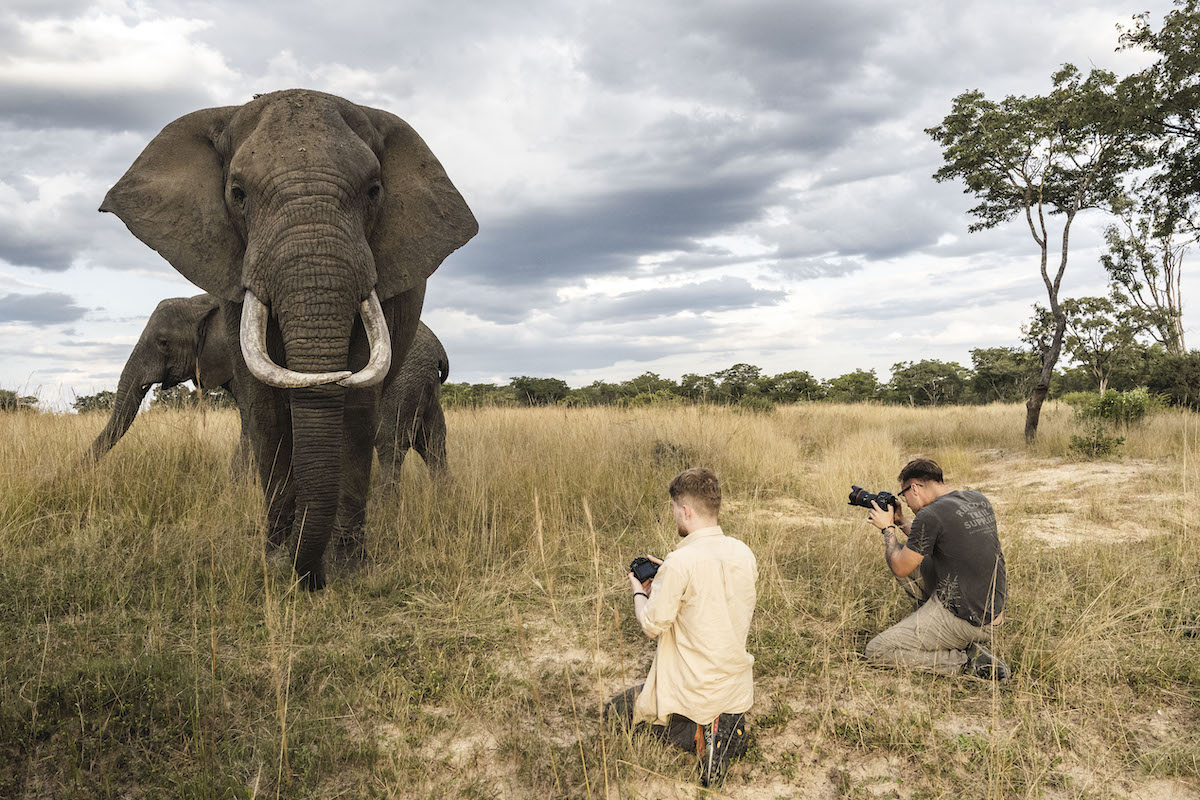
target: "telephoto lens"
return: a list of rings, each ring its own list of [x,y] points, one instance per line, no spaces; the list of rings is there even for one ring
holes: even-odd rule
[[[852,485],[848,505],[872,509],[872,500],[882,509],[899,507],[899,502],[895,495],[889,492],[872,493],[856,485]]]

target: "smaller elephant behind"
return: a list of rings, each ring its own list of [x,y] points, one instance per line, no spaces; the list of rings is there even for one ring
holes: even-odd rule
[[[166,388],[191,380],[207,391],[221,386],[237,397],[224,326],[217,318],[221,313],[219,302],[208,293],[186,298],[169,298],[161,301],[151,315],[120,376],[113,410],[107,423],[87,452],[94,461],[104,456],[129,429],[148,390],[157,383]],[[376,446],[382,465],[382,480],[394,484],[408,449],[416,448],[434,478],[447,477],[445,419],[440,404],[441,385],[448,377],[449,361],[441,342],[424,323],[420,323],[413,345],[383,400]],[[246,474],[250,450],[243,420],[241,439],[234,459],[235,473]]]
[[[102,458],[128,431],[150,386],[159,384],[165,389],[190,380],[204,391],[222,387],[231,391],[233,374],[227,351],[226,327],[220,317],[221,313],[217,299],[208,293],[191,297],[165,299],[158,304],[121,372],[111,415],[106,425],[89,449],[88,455],[93,461]],[[234,462],[245,466],[249,451],[244,435]]]
[[[376,440],[376,448],[379,455],[382,481],[387,485],[395,483],[408,450],[414,448],[424,461],[432,478],[436,480],[450,478],[446,455],[446,423],[440,400],[442,386],[449,374],[449,361],[443,346],[431,329],[421,322],[418,327],[413,344],[402,365],[396,379],[382,398],[380,409],[380,427]]]

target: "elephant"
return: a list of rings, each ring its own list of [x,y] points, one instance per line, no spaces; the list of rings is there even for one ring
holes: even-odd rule
[[[192,297],[169,298],[158,303],[121,373],[114,406],[108,422],[87,453],[94,461],[106,454],[129,429],[150,386],[158,383],[167,388],[191,379],[203,390],[220,386],[230,390],[232,366],[223,325],[213,320],[221,315],[220,305],[212,295],[203,294]],[[449,360],[442,344],[423,321],[400,370],[381,401],[380,425],[376,437],[383,483],[394,484],[408,449],[416,448],[434,478],[448,477],[445,416],[440,405],[441,386],[449,375]],[[234,459],[235,472],[243,474],[248,467],[249,447],[248,432],[243,426],[241,440]]]
[[[386,485],[394,484],[408,449],[415,449],[427,466],[431,477],[437,480],[450,478],[446,457],[446,421],[440,401],[441,387],[449,376],[449,360],[442,344],[425,323],[420,323],[415,339],[396,380],[382,398],[380,430],[376,438],[376,448],[379,456],[382,482]]]
[[[430,149],[409,125],[391,113],[313,90],[291,89],[259,95],[244,105],[197,110],[170,123],[154,137],[104,198],[99,211],[114,213],[139,240],[156,251],[191,282],[219,299],[233,367],[232,389],[250,437],[266,501],[268,546],[278,546],[294,535],[294,568],[301,587],[314,592],[326,586],[324,554],[337,518],[354,530],[363,530],[380,398],[393,382],[416,335],[428,279],[446,257],[478,233],[478,221]]]
[[[129,429],[148,390],[155,383],[167,389],[191,379],[201,391],[221,387],[231,391],[233,372],[227,349],[226,327],[221,317],[221,306],[216,298],[207,293],[190,297],[169,298],[161,301],[151,315],[121,373],[110,419],[89,449],[88,456],[94,461],[104,456]],[[235,458],[235,469],[245,470],[248,459],[248,445],[244,430]]]

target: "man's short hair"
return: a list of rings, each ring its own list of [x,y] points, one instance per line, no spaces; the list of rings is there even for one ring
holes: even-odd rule
[[[934,461],[930,459],[914,459],[904,466],[899,475],[899,481],[901,485],[910,480],[944,483],[942,468]]]
[[[711,470],[704,468],[691,468],[677,475],[672,481],[669,487],[670,498],[677,502],[683,497],[687,498],[695,505],[701,506],[714,516],[719,513],[721,502],[721,492],[717,477]]]

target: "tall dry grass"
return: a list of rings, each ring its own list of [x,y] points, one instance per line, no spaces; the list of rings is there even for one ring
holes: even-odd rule
[[[0,797],[667,797],[692,783],[692,763],[652,742],[599,724],[600,702],[643,677],[652,651],[631,617],[623,566],[637,553],[665,553],[676,541],[664,487],[680,469],[702,463],[719,472],[726,497],[723,525],[753,548],[760,564],[759,601],[749,645],[757,659],[756,744],[724,792],[748,798],[789,783],[857,795],[1109,797],[1150,779],[1188,782],[1200,775],[1198,640],[1180,636],[1180,626],[1200,623],[1200,561],[1195,523],[1200,431],[1196,415],[1164,412],[1129,430],[1121,457],[1082,465],[1067,457],[1074,422],[1069,409],[1047,406],[1036,446],[1024,447],[1022,406],[937,409],[816,404],[751,415],[715,408],[460,410],[448,413],[453,483],[435,487],[414,455],[396,490],[372,496],[365,566],[333,558],[331,586],[318,596],[297,592],[285,553],[265,554],[260,493],[229,475],[238,418],[231,412],[146,414],[97,470],[75,463],[103,422],[88,416],[0,415],[0,674]],[[1015,667],[1014,679],[1004,685],[877,670],[858,657],[867,639],[906,612],[906,601],[882,565],[878,537],[844,501],[850,484],[893,489],[900,465],[918,453],[937,458],[955,483],[983,489],[998,507],[1012,599],[995,648]],[[1070,534],[1065,543],[1043,536],[1052,524]]]

